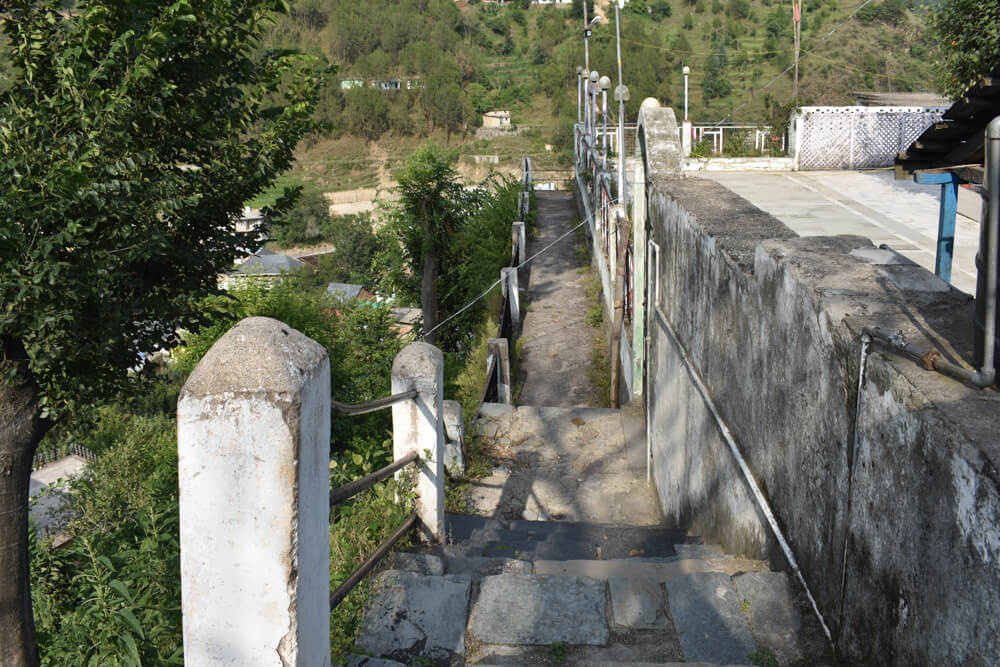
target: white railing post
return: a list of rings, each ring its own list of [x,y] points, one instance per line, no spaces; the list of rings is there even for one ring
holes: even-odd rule
[[[455,477],[464,476],[466,469],[466,451],[464,433],[464,419],[462,405],[456,400],[444,400],[443,405],[443,418],[445,433],[444,466],[449,475]]]
[[[178,470],[180,501],[180,546],[184,652],[187,665],[219,665],[330,666],[329,636],[329,512],[330,370],[328,354],[321,345],[275,319],[256,317],[242,320],[214,344],[189,377],[178,399]]]
[[[501,282],[503,295],[509,300],[511,319],[511,337],[515,338],[517,333],[520,329],[521,317],[519,303],[519,287],[518,272],[517,268],[511,267],[505,267],[501,269]]]
[[[437,347],[421,342],[412,342],[395,357],[391,373],[391,394],[397,394],[415,389],[419,393],[416,398],[397,403],[392,406],[393,430],[393,456],[395,461],[412,452],[416,452],[420,458],[416,483],[416,511],[422,523],[422,537],[429,542],[440,541],[444,528],[444,443],[445,437],[443,417],[443,355]]]
[[[497,375],[497,384],[498,402],[507,405],[512,405],[511,375],[508,338],[490,338],[487,342],[487,370],[494,358],[495,360]]]
[[[512,255],[512,263],[515,259],[518,267],[525,262],[526,256],[526,242],[525,223],[521,221],[516,221],[512,223],[512,249],[516,247],[517,251],[516,257]]]

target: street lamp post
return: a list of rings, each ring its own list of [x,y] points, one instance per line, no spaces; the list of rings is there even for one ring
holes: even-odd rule
[[[588,99],[591,114],[589,132],[596,142],[596,121],[597,107],[596,109],[597,100],[598,82],[601,75],[595,70],[590,72],[589,76],[590,86],[590,95]]]
[[[616,87],[615,96],[619,103],[618,152],[618,196],[619,202],[623,205],[627,205],[625,175],[625,157],[624,148],[625,144],[624,129],[624,103],[630,99],[630,93],[628,87],[622,84]]]
[[[607,170],[607,91],[610,86],[610,78],[606,76],[602,76],[599,80],[599,85],[601,90],[602,98],[603,131],[602,140],[602,155],[603,169]]]
[[[682,122],[681,142],[683,156],[688,157],[691,153],[693,136],[692,125],[688,118],[688,87],[690,67],[684,66],[682,70],[684,78],[684,118]]]
[[[682,71],[684,78],[684,121],[688,121],[688,83],[690,71],[690,66],[684,66]]]

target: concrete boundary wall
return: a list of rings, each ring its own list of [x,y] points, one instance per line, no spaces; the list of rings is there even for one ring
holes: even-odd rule
[[[972,300],[893,252],[876,249],[868,239],[848,236],[798,238],[780,222],[713,181],[695,178],[658,178],[656,161],[647,162],[648,237],[660,248],[648,270],[660,279],[647,304],[648,360],[646,375],[654,478],[666,518],[731,550],[785,565],[711,414],[690,379],[681,352],[664,329],[670,324],[773,508],[844,658],[876,664],[1000,664],[1000,403],[997,392],[972,389],[873,346],[859,393],[860,330],[870,324],[904,332],[917,347],[937,350],[951,359],[972,359]]]

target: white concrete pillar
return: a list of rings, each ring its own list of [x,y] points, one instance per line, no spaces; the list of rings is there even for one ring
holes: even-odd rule
[[[501,268],[501,282],[503,294],[509,301],[511,317],[511,338],[516,337],[516,333],[520,330],[520,326],[521,318],[519,304],[519,289],[518,272],[516,268],[508,267]]]
[[[419,392],[417,398],[397,403],[392,406],[393,428],[393,458],[397,460],[415,450],[420,458],[416,483],[416,511],[422,523],[422,533],[425,540],[432,542],[440,541],[444,527],[444,441],[445,435],[443,417],[443,355],[436,347],[422,342],[412,342],[395,357],[391,373],[391,393],[396,394],[415,389]]]
[[[515,259],[518,267],[525,262],[526,256],[526,242],[525,223],[521,221],[512,222],[512,264]],[[516,246],[517,252],[514,257],[513,250]]]
[[[504,338],[488,338],[487,371],[494,358],[496,363],[497,375],[497,384],[498,402],[511,406],[512,402],[510,360],[508,339]]]
[[[329,515],[330,365],[324,347],[276,319],[256,317],[242,320],[214,344],[189,377],[178,399],[178,468],[180,499],[180,546],[185,663],[202,666],[231,665],[330,666],[329,623]]]
[[[682,155],[685,157],[690,157],[692,149],[692,123],[687,120],[682,121],[681,135]]]
[[[462,407],[458,401],[446,399],[443,403],[443,419],[445,431],[445,443],[444,466],[450,476],[461,476],[465,474],[465,457],[464,422]]]

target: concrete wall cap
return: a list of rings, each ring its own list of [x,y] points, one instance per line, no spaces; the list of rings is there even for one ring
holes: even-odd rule
[[[251,394],[263,391],[277,393],[296,393],[322,364],[328,363],[328,356],[324,347],[295,329],[275,319],[264,317],[251,317],[237,323],[211,347],[187,380],[181,392],[181,397],[202,397],[223,394]]]
[[[637,124],[637,138],[642,140],[637,142],[637,151],[645,150],[645,154],[640,156],[645,158],[646,178],[650,183],[657,183],[667,179],[676,178],[681,175],[681,149],[675,113],[671,107],[640,107]]]
[[[443,356],[440,350],[434,346],[423,342],[414,342],[409,344],[395,357],[391,372],[393,378],[406,378],[418,381],[414,387],[420,392],[431,392],[436,391],[436,384],[439,373],[438,368],[443,366]]]

